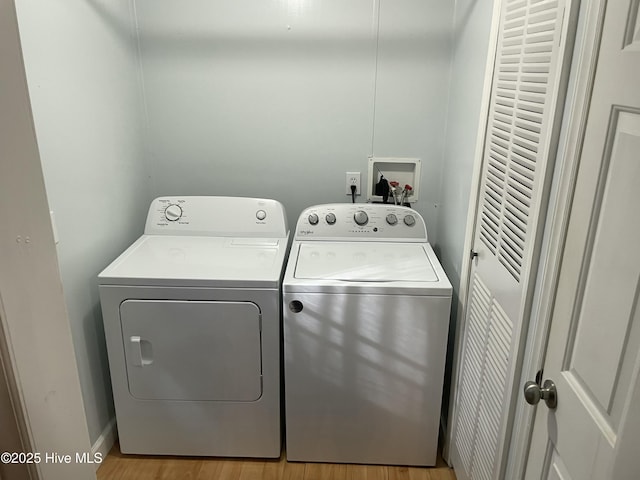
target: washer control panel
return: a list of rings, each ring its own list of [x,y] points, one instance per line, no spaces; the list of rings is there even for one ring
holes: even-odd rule
[[[288,230],[286,216],[283,205],[274,200],[238,197],[194,196],[183,197],[160,197],[153,200],[149,209],[144,234],[189,235],[279,238],[287,236]]]
[[[420,214],[411,208],[401,206],[382,204],[327,204],[310,207],[304,210],[298,219],[295,236],[296,240],[357,239],[364,239],[374,241],[427,241],[427,234],[425,222]]]

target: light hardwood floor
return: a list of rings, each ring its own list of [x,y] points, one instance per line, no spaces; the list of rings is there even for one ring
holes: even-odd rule
[[[121,455],[117,443],[104,460],[97,473],[97,480],[286,480],[457,480],[454,473],[439,457],[437,466],[431,468],[413,467],[299,463],[286,461],[284,453],[279,460],[263,460],[199,457],[164,457]]]

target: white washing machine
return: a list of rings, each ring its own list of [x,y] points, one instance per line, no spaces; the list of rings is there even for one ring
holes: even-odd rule
[[[379,204],[331,204],[307,208],[299,217],[283,283],[284,325],[286,447],[287,459],[293,461],[404,465],[435,465],[452,288],[428,241],[424,219],[411,208]]]
[[[163,197],[152,201],[143,235],[98,276],[121,452],[133,454],[279,457],[281,450],[281,392],[280,369],[281,282],[287,250],[288,231],[284,207],[274,200],[222,197]]]

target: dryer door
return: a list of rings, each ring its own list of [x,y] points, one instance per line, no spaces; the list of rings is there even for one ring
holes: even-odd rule
[[[129,390],[133,397],[147,400],[236,401],[255,401],[262,395],[261,368],[261,320],[258,305],[249,302],[143,300],[130,299],[120,304],[120,317],[124,343]]]

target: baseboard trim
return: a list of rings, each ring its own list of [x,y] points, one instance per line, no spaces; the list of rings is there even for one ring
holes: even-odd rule
[[[100,455],[102,459],[105,459],[108,453],[113,446],[117,438],[116,420],[114,416],[105,427],[98,438],[92,446],[91,450],[92,458],[96,458],[96,455]],[[96,463],[95,465],[96,471],[102,463]]]

